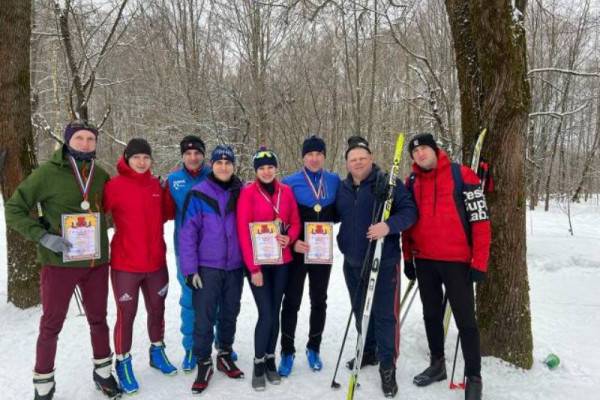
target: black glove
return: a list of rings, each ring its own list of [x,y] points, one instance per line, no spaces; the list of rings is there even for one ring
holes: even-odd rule
[[[195,274],[190,274],[185,277],[185,282],[188,287],[193,290],[197,290],[201,288],[202,288],[202,281],[200,275],[197,273],[193,273]]]
[[[469,272],[469,278],[472,283],[476,283],[474,282],[480,283],[485,281],[486,277],[486,273],[470,267]]]
[[[374,195],[378,201],[382,202],[386,200],[388,195],[389,185],[389,175],[386,173],[380,173],[377,177],[375,184],[374,191]]]
[[[416,270],[413,261],[405,260],[404,267],[404,275],[411,281],[416,279]]]

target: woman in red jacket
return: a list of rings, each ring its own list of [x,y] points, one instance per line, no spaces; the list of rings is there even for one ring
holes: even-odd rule
[[[164,308],[168,287],[168,274],[166,262],[166,247],[163,237],[163,226],[165,221],[173,218],[174,208],[172,202],[161,186],[159,179],[153,176],[150,170],[152,163],[150,146],[146,140],[137,138],[130,141],[117,165],[118,175],[106,184],[104,195],[105,212],[112,214],[115,227],[115,233],[111,243],[111,280],[117,308],[117,318],[114,330],[115,351],[117,355],[116,371],[123,391],[132,394],[140,389],[133,372],[131,350],[133,324],[137,309],[140,288],[144,297],[148,317],[147,323],[151,344],[149,351],[150,365],[167,375],[174,375],[178,370],[169,362],[164,350]]]
[[[256,180],[241,190],[237,208],[237,219],[238,235],[244,261],[250,276],[250,285],[258,310],[259,317],[255,329],[254,339],[255,347],[254,370],[251,384],[255,390],[265,390],[265,377],[271,384],[279,384],[280,380],[275,361],[275,350],[279,329],[279,315],[283,293],[287,280],[288,269],[292,259],[292,245],[297,239],[301,230],[301,221],[292,189],[276,180],[278,161],[274,152],[262,148],[254,155],[253,162],[256,173]],[[257,265],[254,260],[251,235],[249,225],[253,222],[269,222],[274,221],[281,228],[276,240],[282,249],[282,262],[278,264]]]

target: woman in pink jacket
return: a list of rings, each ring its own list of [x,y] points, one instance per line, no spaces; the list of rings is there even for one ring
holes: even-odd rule
[[[237,221],[238,235],[244,261],[250,276],[250,285],[258,310],[259,317],[255,329],[254,341],[255,347],[254,370],[251,384],[255,390],[265,390],[266,380],[273,384],[279,384],[280,380],[275,361],[275,350],[279,329],[279,315],[283,293],[287,280],[288,269],[292,259],[292,245],[297,239],[301,230],[301,221],[292,189],[276,180],[278,161],[274,152],[262,148],[253,156],[253,162],[256,173],[256,180],[241,190],[237,208]],[[279,264],[257,265],[254,261],[252,243],[249,224],[253,222],[266,222],[275,221],[280,227],[280,232],[277,236],[277,242],[282,248],[283,261]]]

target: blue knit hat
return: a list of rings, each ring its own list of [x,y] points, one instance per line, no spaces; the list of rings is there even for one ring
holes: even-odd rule
[[[235,164],[235,155],[233,150],[231,146],[225,145],[217,145],[213,150],[211,154],[211,162],[215,162],[219,160],[227,160],[234,164]]]
[[[255,171],[262,166],[267,165],[273,165],[274,167],[278,167],[278,159],[276,154],[272,151],[263,146],[261,146],[258,151],[254,154],[253,159],[253,164]]]
[[[323,139],[316,135],[312,135],[304,140],[303,144],[302,153],[303,158],[307,153],[315,151],[323,153],[323,155],[326,155],[326,145]]]

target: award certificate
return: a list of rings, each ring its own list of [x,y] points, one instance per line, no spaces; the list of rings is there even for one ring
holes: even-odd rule
[[[254,263],[258,265],[267,264],[283,264],[283,256],[282,249],[277,240],[277,236],[279,233],[279,224],[274,221],[269,221],[265,222],[255,222],[249,224],[251,234]]]
[[[305,236],[305,240],[309,247],[309,251],[304,256],[304,262],[307,264],[333,264],[333,223],[323,222],[305,222],[304,230]]]
[[[100,234],[100,213],[83,213],[81,214],[62,214],[62,228],[63,238],[72,243],[72,248],[67,252],[63,254],[63,262],[99,259],[101,257]]]

